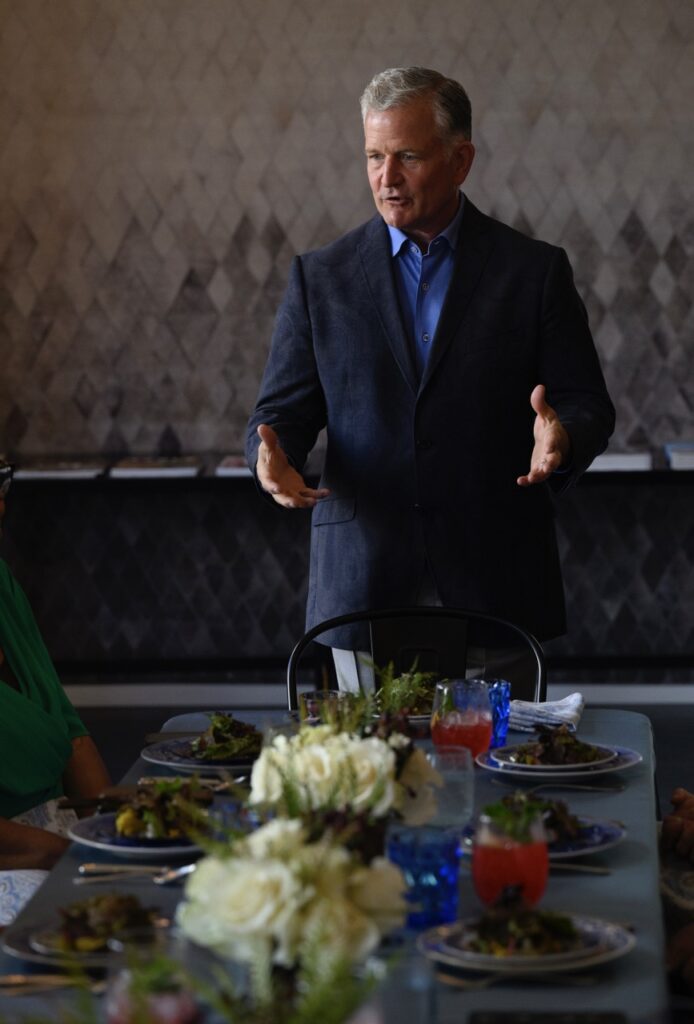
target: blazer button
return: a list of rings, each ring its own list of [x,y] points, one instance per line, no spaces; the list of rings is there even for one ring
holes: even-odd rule
[[[418,503],[414,503],[413,508],[414,510],[419,513],[423,513],[425,510],[424,506]]]
[[[427,450],[433,448],[433,442],[428,439],[423,439],[416,442],[416,448],[422,450]]]

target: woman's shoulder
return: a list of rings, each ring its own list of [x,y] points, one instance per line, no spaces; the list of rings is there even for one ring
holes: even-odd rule
[[[25,600],[23,590],[14,576],[6,562],[0,558],[0,596],[10,597],[16,600]]]

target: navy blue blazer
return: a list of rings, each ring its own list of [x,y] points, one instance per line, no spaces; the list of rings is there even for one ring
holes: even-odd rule
[[[293,464],[301,470],[320,430],[327,425],[327,449],[321,482],[332,494],[313,509],[307,626],[352,610],[414,604],[428,559],[443,605],[471,608],[505,617],[546,639],[565,631],[564,599],[555,535],[552,490],[564,490],[606,445],[614,426],[614,409],[607,392],[584,309],[564,250],[525,236],[481,213],[466,199],[453,274],[423,378],[417,381],[412,349],[400,311],[388,232],[380,215],[322,249],[296,258],[277,318],[268,362],[248,430],[247,457],[252,468],[257,463],[257,425],[271,424]],[[571,471],[553,476],[551,484],[519,488],[515,479],[529,471],[534,417],[528,397],[539,382],[572,438]],[[351,646],[347,634],[335,646]]]

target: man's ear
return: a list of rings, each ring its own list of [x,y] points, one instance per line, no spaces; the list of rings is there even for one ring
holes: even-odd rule
[[[457,184],[461,186],[467,177],[472,166],[475,154],[475,146],[468,140],[463,140],[455,145],[455,151],[458,167],[457,180]]]

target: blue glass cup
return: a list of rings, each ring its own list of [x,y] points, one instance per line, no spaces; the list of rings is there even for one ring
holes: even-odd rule
[[[505,746],[509,723],[511,690],[511,685],[509,681],[500,679],[487,680],[489,697],[492,709],[492,736],[489,749]]]
[[[414,929],[421,929],[457,920],[459,901],[459,866],[461,851],[459,835],[456,830],[429,826],[415,827],[396,824],[389,827],[387,839],[387,854],[389,859],[402,870],[407,886],[406,899],[412,908],[407,919],[407,926]]]

